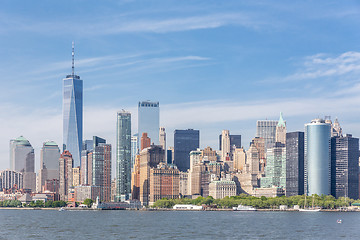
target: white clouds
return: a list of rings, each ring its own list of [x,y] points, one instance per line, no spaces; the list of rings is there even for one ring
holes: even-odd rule
[[[0,22],[6,22],[1,32],[12,31],[29,32],[56,35],[68,33],[69,31],[76,35],[82,36],[109,35],[127,33],[139,33],[143,32],[162,33],[186,31],[217,28],[228,25],[233,25],[256,29],[262,26],[269,26],[268,22],[260,20],[243,12],[227,12],[223,13],[216,13],[204,15],[184,16],[180,16],[169,18],[158,19],[158,16],[149,18],[139,17],[135,19],[131,19],[127,16],[114,15],[97,17],[82,20],[78,18],[76,22],[63,20],[61,21],[36,21],[17,16],[9,16],[6,18],[0,18]]]
[[[299,80],[314,79],[326,77],[336,77],[353,74],[358,74],[360,71],[360,52],[349,51],[344,53],[337,56],[329,56],[325,54],[317,54],[312,56],[306,57],[303,64],[303,68],[297,72],[285,78],[287,80]]]

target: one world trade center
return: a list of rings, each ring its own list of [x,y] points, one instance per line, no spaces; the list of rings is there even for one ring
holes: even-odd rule
[[[72,75],[67,75],[65,79],[63,79],[63,150],[68,150],[72,155],[74,163],[74,167],[80,166],[80,161],[81,157],[80,155],[82,146],[83,120],[83,82],[79,76],[75,75],[74,70],[74,41],[72,47]]]

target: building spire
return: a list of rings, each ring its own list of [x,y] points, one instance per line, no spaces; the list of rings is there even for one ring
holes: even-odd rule
[[[75,46],[74,41],[72,41],[72,77],[74,77],[75,76],[74,71],[74,44]]]
[[[285,121],[283,120],[283,116],[281,111],[280,113],[280,117],[278,122],[278,126],[282,126],[285,127],[286,125],[285,126]]]

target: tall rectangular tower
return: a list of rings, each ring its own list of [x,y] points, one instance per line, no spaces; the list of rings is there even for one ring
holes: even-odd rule
[[[116,192],[115,201],[124,201],[130,199],[131,189],[131,139],[132,141],[131,132],[131,112],[122,111],[117,113],[117,146],[116,155],[117,159],[116,166]]]
[[[29,141],[22,136],[10,141],[10,160],[11,170],[18,171],[23,173],[23,187],[26,189],[30,189],[34,192],[36,189],[36,175],[34,171],[35,167],[35,161],[34,150],[32,146]]]
[[[60,150],[58,146],[55,142],[51,141],[50,141],[43,143],[43,146],[40,152],[40,169],[39,173],[40,183],[40,191],[41,191],[47,180],[59,179],[59,166]]]
[[[200,144],[199,139],[199,130],[189,129],[185,130],[175,130],[174,133],[174,163],[178,168],[181,171],[186,172],[190,167],[190,152],[198,149]]]
[[[286,196],[290,196],[303,195],[304,193],[304,132],[291,132],[286,134]]]
[[[265,145],[264,147],[266,152],[268,148],[273,147],[274,143],[275,145],[276,132],[276,128],[278,124],[278,121],[274,120],[258,120],[256,124],[256,137],[263,138],[265,143]]]
[[[141,138],[143,132],[147,133],[149,138],[151,139],[151,142],[158,146],[159,142],[159,102],[143,101],[138,103],[138,134],[139,138]]]
[[[348,133],[345,137],[336,136],[331,138],[331,193],[335,198],[344,197],[349,197],[353,199],[359,199],[359,178],[358,174],[359,152],[359,138],[354,138]]]
[[[72,60],[72,75],[67,75],[65,79],[63,79],[63,150],[68,150],[72,155],[74,162],[74,167],[80,166],[81,156],[82,143],[83,125],[83,82],[79,76],[75,75],[74,70],[74,45],[73,43]]]

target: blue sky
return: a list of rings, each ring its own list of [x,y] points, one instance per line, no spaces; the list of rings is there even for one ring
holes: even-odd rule
[[[133,131],[136,132],[137,102],[141,100],[154,100],[160,102],[160,122],[166,129],[168,137],[168,146],[173,146],[173,129],[200,128],[202,147],[218,148],[218,137],[222,129],[229,129],[231,133],[243,135],[243,145],[247,148],[250,140],[255,134],[256,119],[277,119],[281,110],[287,122],[288,131],[303,130],[304,124],[319,116],[330,115],[334,118],[338,117],[344,131],[359,137],[360,69],[360,3],[356,1],[271,1],[112,1],[24,1],[0,2],[0,78],[2,89],[0,96],[1,123],[0,148],[0,169],[9,168],[9,140],[23,134],[34,145],[37,162],[42,143],[47,139],[62,143],[62,79],[71,72],[71,42],[75,40],[76,50],[75,72],[84,80],[84,139],[97,135],[105,138],[115,146],[115,132],[116,110],[127,109],[133,113]]]

